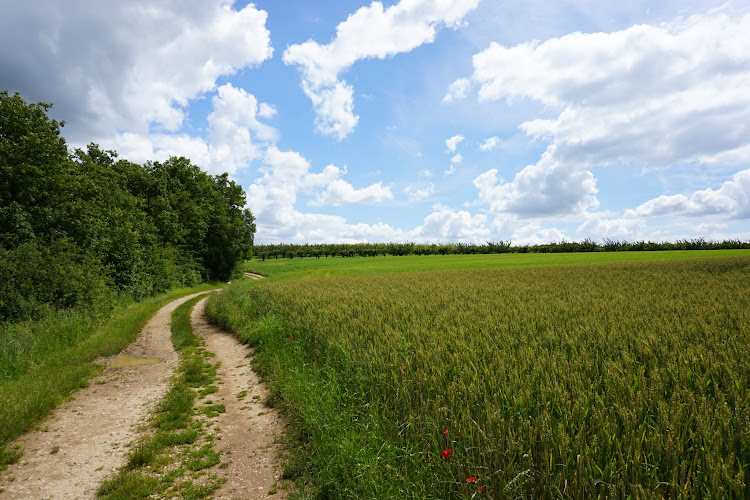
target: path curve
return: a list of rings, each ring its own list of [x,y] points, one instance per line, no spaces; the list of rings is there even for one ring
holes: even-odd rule
[[[75,393],[72,399],[59,407],[35,430],[24,435],[15,442],[26,450],[20,462],[9,467],[0,479],[0,499],[46,498],[50,499],[95,498],[99,484],[125,463],[128,446],[138,437],[139,423],[144,422],[168,388],[169,378],[180,359],[172,346],[170,325],[172,312],[181,304],[194,297],[207,292],[200,292],[173,301],[160,309],[145,326],[135,341],[126,348],[125,352],[141,357],[160,358],[161,362],[145,366],[105,369],[102,374],[92,379],[88,387]]]
[[[194,331],[206,340],[206,350],[214,354],[213,362],[220,362],[217,374],[220,381],[218,393],[211,399],[226,406],[226,412],[219,416],[217,424],[221,433],[221,440],[216,441],[216,449],[224,452],[222,460],[228,464],[226,468],[216,470],[217,474],[226,478],[226,483],[214,494],[214,498],[231,499],[263,499],[270,498],[280,500],[286,498],[287,490],[283,489],[280,479],[281,473],[279,459],[280,447],[276,439],[283,434],[283,424],[277,412],[264,404],[268,394],[266,389],[250,366],[252,351],[246,346],[239,343],[234,335],[208,322],[204,312],[206,298],[196,304],[191,317]]]

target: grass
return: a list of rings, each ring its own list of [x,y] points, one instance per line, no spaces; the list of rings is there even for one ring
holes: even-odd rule
[[[246,261],[244,267],[246,271],[253,271],[274,279],[299,279],[328,276],[353,275],[365,275],[386,273],[447,270],[463,270],[572,265],[623,262],[637,262],[661,260],[676,260],[715,257],[750,256],[750,250],[681,250],[679,251],[654,251],[536,254],[449,255],[353,257],[349,258],[336,257],[322,258],[268,259],[264,261],[257,259]]]
[[[750,496],[750,256],[701,259],[453,271],[441,271],[293,279],[317,274],[361,272],[352,268],[315,269],[307,261],[291,269],[276,268],[278,279],[236,284],[209,301],[208,312],[213,321],[235,330],[240,339],[256,347],[255,366],[271,384],[271,401],[289,417],[293,452],[285,475],[298,478],[297,498],[738,498]],[[444,257],[415,257],[423,262]],[[270,273],[252,262],[253,270]]]
[[[199,287],[177,290],[137,303],[121,303],[112,311],[96,314],[71,311],[53,313],[39,321],[0,325],[0,423],[0,467],[16,461],[21,455],[18,449],[7,449],[11,441],[31,428],[74,391],[87,385],[89,378],[99,373],[102,368],[94,362],[97,358],[117,353],[135,339],[144,325],[163,305],[184,295],[214,288],[215,285],[207,284]]]
[[[196,417],[199,413],[211,419],[219,414],[218,405],[207,404],[196,406],[197,400],[214,391],[208,389],[215,380],[217,365],[206,362],[210,356],[202,347],[203,341],[194,334],[190,321],[190,314],[194,305],[204,296],[198,296],[183,303],[173,312],[171,326],[173,346],[182,354],[182,360],[170,388],[159,404],[151,421],[151,433],[135,446],[128,458],[127,464],[112,478],[101,484],[98,493],[100,497],[116,499],[123,498],[150,498],[157,497],[206,498],[222,485],[221,480],[202,472],[220,462],[220,454],[214,451],[206,431],[206,421]],[[187,470],[197,474],[186,479]]]

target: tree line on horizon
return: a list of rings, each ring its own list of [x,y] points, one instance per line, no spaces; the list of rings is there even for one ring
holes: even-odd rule
[[[255,231],[254,217],[245,206],[245,192],[226,174],[211,176],[183,157],[173,157],[163,162],[147,162],[142,165],[117,158],[117,152],[103,150],[95,144],[71,152],[61,133],[62,123],[48,117],[49,103],[27,103],[20,95],[0,94],[0,321],[35,319],[52,310],[108,307],[123,296],[138,300],[181,286],[191,286],[207,280],[227,281],[237,270],[239,263],[250,255]]]
[[[441,244],[391,243],[321,244],[270,244],[254,246],[254,256],[262,260],[283,258],[360,257],[420,255],[456,255],[479,254],[524,253],[566,253],[589,252],[646,251],[739,249],[750,249],[750,242],[735,240],[711,241],[700,238],[679,240],[675,242],[663,242],[641,241],[631,242],[605,239],[602,245],[588,238],[578,242],[564,241],[533,245],[512,245],[511,241],[506,241],[479,243],[447,243]]]

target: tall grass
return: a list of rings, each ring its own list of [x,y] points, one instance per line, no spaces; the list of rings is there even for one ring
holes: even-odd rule
[[[215,287],[215,285],[204,285],[194,288],[177,290],[137,303],[121,303],[113,311],[96,313],[71,311],[51,312],[42,320],[0,325],[0,451],[15,437],[28,430],[73,391],[87,385],[89,378],[99,372],[100,368],[94,361],[99,357],[117,353],[135,339],[142,328],[155,312],[168,302],[188,294]],[[8,454],[6,462],[16,458],[18,454]]]
[[[306,493],[333,498],[602,498],[606,497],[737,498],[750,496],[750,257],[679,261],[474,271],[446,271],[263,282],[232,287],[208,303],[211,318],[235,330],[242,339],[256,346],[259,369],[272,380],[275,402],[291,416],[300,459],[288,470],[314,486]]]

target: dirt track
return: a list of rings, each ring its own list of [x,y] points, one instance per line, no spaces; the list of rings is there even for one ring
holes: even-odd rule
[[[281,499],[286,498],[286,491],[282,489],[279,479],[281,473],[277,459],[279,451],[275,438],[283,432],[283,426],[276,412],[263,404],[268,392],[250,368],[250,349],[238,342],[233,335],[207,322],[204,314],[205,298],[194,307],[191,320],[195,331],[206,340],[206,349],[216,355],[211,362],[220,362],[218,377],[221,382],[215,401],[225,405],[227,411],[219,416],[218,423],[222,439],[217,442],[217,449],[225,452],[222,461],[228,463],[228,468],[216,470],[217,474],[227,478],[227,482],[215,493],[215,498],[262,499],[266,498]],[[278,490],[272,495],[267,494],[274,489]]]
[[[138,338],[125,352],[140,358],[159,358],[157,363],[119,368],[109,367],[86,388],[76,393],[71,400],[58,407],[37,429],[21,437],[17,442],[26,451],[20,462],[11,466],[0,477],[0,499],[45,498],[94,498],[99,484],[124,464],[129,447],[139,435],[139,429],[167,389],[170,376],[180,360],[171,343],[170,323],[172,311],[198,293],[174,301],[159,310],[144,328]],[[282,431],[277,416],[262,405],[266,393],[249,366],[248,349],[237,342],[233,336],[207,324],[203,317],[203,300],[193,313],[197,329],[207,340],[207,350],[216,353],[216,360],[221,362],[219,377],[220,396],[228,411],[218,420],[222,438],[217,448],[229,451],[222,461],[230,463],[226,469],[217,469],[218,474],[226,475],[228,481],[216,496],[222,498],[264,498],[275,486],[279,472],[275,466],[276,456],[275,435]],[[280,489],[272,498],[285,498],[284,491]],[[245,390],[246,396],[238,397]]]

